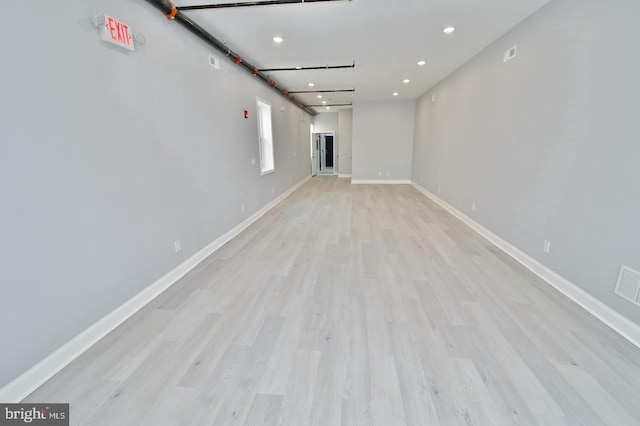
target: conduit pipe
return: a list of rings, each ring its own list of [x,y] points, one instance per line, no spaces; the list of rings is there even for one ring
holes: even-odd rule
[[[315,107],[331,107],[348,106],[352,106],[352,103],[342,103],[338,104],[319,104],[315,105],[315,104],[308,106]]]
[[[239,54],[235,52],[196,23],[179,10],[168,0],[145,0],[164,14],[169,20],[174,20],[198,37],[219,51],[228,56],[231,61],[245,69],[252,75],[258,78],[267,85],[284,96],[289,101],[309,114],[313,116],[318,114],[314,109],[296,99],[289,91],[282,87],[267,75],[260,71],[258,68],[242,58]]]
[[[231,3],[213,4],[195,5],[178,7],[179,10],[195,10],[216,9],[229,8],[244,7],[265,6],[276,5],[310,3],[327,2],[346,1],[353,1],[351,0],[265,0],[263,1],[257,1],[239,2]]]
[[[322,66],[315,66],[303,67],[301,66],[297,67],[275,68],[264,69],[260,69],[260,71],[268,72],[279,71],[294,71],[317,70],[323,70],[338,69],[355,68],[355,60],[352,65],[336,65],[332,66],[328,65]]]
[[[293,93],[297,94],[302,93],[330,93],[351,92],[355,92],[355,88],[353,89],[344,89],[324,90],[309,90],[291,91],[288,93]]]

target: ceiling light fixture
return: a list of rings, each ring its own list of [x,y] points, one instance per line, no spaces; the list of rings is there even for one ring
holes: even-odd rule
[[[416,65],[420,66],[424,66],[426,63],[426,61],[424,60],[422,60],[416,63],[418,64]]]
[[[398,92],[394,92],[393,95],[393,96],[397,96],[400,94]]]
[[[326,109],[329,110],[330,110],[330,106],[327,106]]]
[[[274,36],[272,40],[276,43],[282,43],[284,41],[283,37],[279,36]]]
[[[318,100],[319,99],[322,99],[324,97],[321,95],[317,95]]]
[[[327,103],[327,101],[322,101],[322,102],[325,106]]]
[[[449,34],[453,33],[456,29],[455,27],[451,26],[444,28],[443,31],[444,33]]]
[[[411,82],[410,81],[409,79],[405,79],[404,78],[403,83],[407,84]]]
[[[312,82],[311,82],[309,83],[308,84],[309,87],[313,87],[316,85]]]
[[[300,70],[303,68],[300,66],[295,67],[296,70]]]

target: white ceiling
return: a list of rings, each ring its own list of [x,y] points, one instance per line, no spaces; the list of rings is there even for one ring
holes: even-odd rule
[[[329,104],[371,100],[415,99],[463,64],[491,43],[548,2],[550,0],[354,0],[332,2],[185,11],[187,15],[258,68],[335,65],[347,65],[356,60],[356,69],[271,72],[270,76],[288,90],[309,90],[308,83],[315,82],[315,89],[324,90],[356,88],[354,93],[323,94]],[[233,2],[221,0],[175,0],[176,6]],[[307,104],[319,104],[316,94],[295,95]],[[442,28],[455,25],[456,30],[452,35],[443,34]],[[275,44],[272,39],[276,34],[285,38],[282,44]],[[419,67],[416,62],[425,59],[426,65]],[[412,80],[409,84],[402,83],[405,78]],[[315,108],[319,112],[326,112],[324,108]],[[398,92],[400,96],[394,97],[392,92]]]

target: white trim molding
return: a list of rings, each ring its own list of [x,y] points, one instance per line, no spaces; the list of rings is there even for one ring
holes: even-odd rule
[[[252,224],[309,180],[312,176],[307,176],[261,209],[232,229],[209,244],[198,252],[114,310],[99,320],[44,359],[0,390],[0,401],[7,403],[17,403],[21,401],[88,349],[171,286],[209,256]]]
[[[338,177],[341,178],[350,178],[353,176],[350,174],[338,174]]]
[[[412,184],[412,180],[366,180],[352,179],[352,184],[390,184],[394,185],[401,184]]]
[[[438,197],[416,183],[412,181],[412,185],[426,196],[438,204],[482,236],[560,292],[594,316],[640,349],[640,326],[630,320],[592,296],[576,285],[531,257],[514,246],[493,233]]]

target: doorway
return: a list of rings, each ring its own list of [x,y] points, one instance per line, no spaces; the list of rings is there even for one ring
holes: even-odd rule
[[[335,142],[335,132],[320,132],[312,134],[312,172],[317,170],[317,174],[322,175],[334,175],[337,171],[337,160]]]
[[[311,158],[312,172],[312,176],[316,176],[318,174],[319,168],[320,139],[319,134],[312,131],[311,136]]]
[[[333,158],[334,154],[334,145],[333,136],[331,135],[326,135],[325,138],[325,162],[326,168],[334,168]]]

